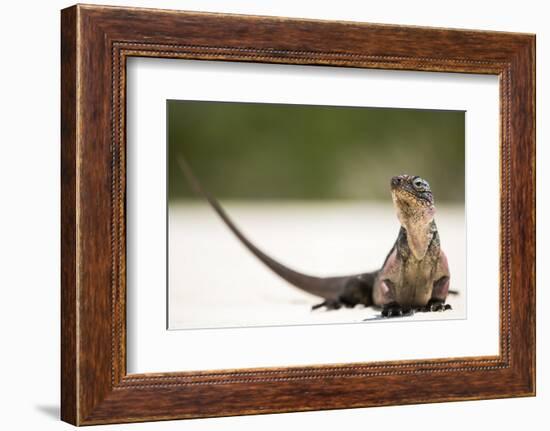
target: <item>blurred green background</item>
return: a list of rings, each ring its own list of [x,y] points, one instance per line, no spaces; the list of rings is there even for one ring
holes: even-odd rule
[[[169,200],[196,198],[177,166],[178,153],[185,157],[201,181],[216,197],[224,199],[297,199],[301,200],[342,199],[379,200],[390,202],[389,184],[391,176],[404,173],[421,176],[431,184],[437,202],[464,203],[465,127],[465,116],[463,111],[449,111],[318,106],[190,101],[171,101],[167,101],[168,131]]]

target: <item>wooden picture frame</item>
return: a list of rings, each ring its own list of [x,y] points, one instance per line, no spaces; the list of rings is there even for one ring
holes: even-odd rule
[[[337,22],[144,9],[78,5],[62,10],[61,31],[61,107],[62,231],[61,420],[80,425],[406,404],[535,395],[535,36],[525,34]],[[126,374],[125,150],[125,64],[130,56],[351,67],[399,70],[455,72],[499,75],[500,87],[500,139],[501,163],[500,228],[500,354],[495,356],[236,370],[142,374]]]

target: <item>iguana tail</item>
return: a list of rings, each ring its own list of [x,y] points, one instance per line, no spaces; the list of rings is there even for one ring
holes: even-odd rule
[[[183,173],[196,192],[204,197],[209,203],[214,210],[227,226],[247,249],[276,274],[292,285],[311,294],[321,297],[328,300],[336,300],[344,290],[345,284],[349,277],[329,277],[323,278],[307,275],[296,271],[282,264],[266,254],[257,247],[244,235],[230,218],[218,201],[202,186],[189,165],[181,156],[177,161]]]

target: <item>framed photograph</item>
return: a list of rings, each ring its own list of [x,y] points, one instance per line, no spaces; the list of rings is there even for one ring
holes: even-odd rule
[[[390,321],[384,317],[400,317],[407,320],[466,319],[466,271],[464,199],[465,145],[465,111],[458,111],[256,103],[169,100],[167,104],[168,128],[168,330],[180,329]],[[410,283],[396,273],[407,268],[398,262],[406,247],[426,263],[429,290],[413,293],[425,281]],[[400,182],[419,188],[419,196],[433,200],[409,200],[399,194]],[[139,246],[131,249],[139,257],[137,268],[164,249],[140,251]],[[419,176],[382,175],[385,170],[392,172],[422,171],[435,187]],[[162,221],[138,220],[128,213],[127,220],[139,226],[162,225]],[[136,197],[138,219],[146,211],[150,199]],[[401,235],[404,247],[385,260],[404,225]],[[195,200],[194,187],[200,198],[206,188],[214,206]],[[140,73],[138,64],[130,64],[129,80]],[[228,69],[215,64],[220,81]],[[131,138],[145,133],[135,128],[128,142],[141,142]],[[437,229],[440,244],[429,245]],[[378,298],[386,287],[395,291]],[[368,75],[369,82],[378,81],[379,76]],[[430,263],[424,259],[429,249],[432,256]],[[452,265],[453,287],[449,292],[451,269]],[[442,292],[433,294],[434,282]],[[243,69],[257,73],[257,66]],[[410,269],[416,276],[423,270]],[[437,218],[434,196],[437,192]],[[411,287],[391,286],[400,283]]]
[[[61,416],[68,423],[82,425],[526,396],[535,395],[535,36],[528,34],[415,27],[81,5],[62,10],[61,42],[62,56],[62,349]]]

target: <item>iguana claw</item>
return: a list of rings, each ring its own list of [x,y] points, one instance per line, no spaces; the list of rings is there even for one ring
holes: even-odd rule
[[[391,302],[391,303],[384,305],[382,312],[382,317],[400,317],[413,314],[413,310],[408,307],[403,307],[396,302]]]
[[[452,308],[450,304],[445,304],[443,301],[435,299],[431,299],[426,306],[418,308],[417,312],[418,311],[423,312],[434,312],[441,311],[452,310]]]

